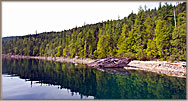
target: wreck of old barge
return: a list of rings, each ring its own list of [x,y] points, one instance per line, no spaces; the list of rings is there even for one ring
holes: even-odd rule
[[[127,66],[131,61],[131,59],[130,58],[116,57],[107,57],[109,58],[100,59],[86,65],[88,66],[98,68],[113,68],[111,67],[116,68],[121,68]]]

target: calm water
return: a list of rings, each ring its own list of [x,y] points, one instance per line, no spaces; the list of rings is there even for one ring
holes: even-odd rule
[[[92,68],[88,68],[84,65],[75,65],[71,63],[62,63],[42,60],[20,59],[2,59],[2,66],[2,98],[5,99],[186,99],[186,79],[174,77],[170,77],[153,73],[149,73],[141,71],[137,71],[131,70],[127,71],[124,69],[103,69],[99,70]]]

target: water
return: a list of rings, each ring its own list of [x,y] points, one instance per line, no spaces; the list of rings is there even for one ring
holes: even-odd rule
[[[2,98],[5,99],[186,99],[186,79],[182,78],[165,76],[147,72],[131,70],[119,69],[102,69],[100,70],[92,68],[89,68],[84,65],[75,65],[71,63],[62,63],[50,61],[43,60],[21,59],[3,59],[2,62]]]

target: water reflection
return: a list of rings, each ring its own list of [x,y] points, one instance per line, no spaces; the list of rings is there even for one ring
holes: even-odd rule
[[[3,66],[2,70],[4,74],[15,76],[19,76],[19,78],[23,79],[30,82],[30,84],[33,89],[33,84],[37,84],[44,85],[55,86],[61,90],[58,91],[62,91],[67,88],[73,95],[77,94],[81,96],[81,99],[84,96],[88,97],[93,95],[95,99],[186,99],[186,79],[182,78],[164,76],[153,73],[148,73],[141,71],[135,71],[131,70],[127,71],[119,69],[107,69],[102,71],[92,68],[86,68],[85,65],[79,65],[81,64],[75,65],[71,63],[62,63],[50,61],[41,60],[21,59],[3,59]],[[41,91],[49,92],[42,88]],[[38,96],[32,96],[37,99]],[[73,97],[69,97],[68,99],[73,99]]]
[[[71,99],[91,99],[95,98],[91,96],[86,96],[77,94],[74,92],[70,92],[70,90],[68,89],[58,89],[58,85],[50,86],[47,84],[40,84],[36,82],[38,81],[24,81],[24,79],[20,79],[19,77],[10,77],[12,78],[5,76],[7,75],[3,75],[3,85],[4,85],[2,90],[3,94],[3,99]],[[32,86],[28,86],[32,84]]]

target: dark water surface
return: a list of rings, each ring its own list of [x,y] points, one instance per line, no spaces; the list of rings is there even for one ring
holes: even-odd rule
[[[104,69],[98,70],[93,68],[89,68],[84,65],[75,65],[71,63],[62,63],[50,61],[43,60],[21,59],[2,59],[2,98],[5,99],[186,99],[186,79],[182,78],[165,76],[141,71],[130,70],[126,71],[125,69]]]

